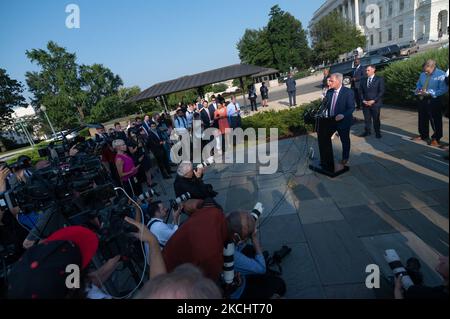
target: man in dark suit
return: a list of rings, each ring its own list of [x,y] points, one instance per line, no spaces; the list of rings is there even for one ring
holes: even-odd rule
[[[145,134],[148,135],[150,131],[151,120],[149,115],[145,115],[144,117],[144,121],[142,122],[142,126],[144,129]]]
[[[218,121],[214,120],[214,114],[217,109],[218,109],[218,105],[217,105],[215,96],[213,95],[212,94],[211,100],[211,104],[208,106],[209,114],[211,114],[212,119],[213,123],[213,127],[218,129],[219,128],[218,123]]]
[[[330,76],[329,81],[329,89],[326,95],[327,107],[327,116],[335,119],[334,125],[329,128],[333,131],[330,136],[336,131],[338,132],[342,145],[343,151],[341,164],[346,165],[349,159],[351,143],[350,140],[350,128],[352,124],[353,115],[352,115],[355,109],[355,98],[352,90],[347,88],[342,85],[343,79],[343,75],[339,73],[335,73]]]
[[[382,100],[385,92],[384,79],[376,75],[376,66],[371,65],[366,68],[366,73],[367,77],[363,78],[360,84],[360,97],[362,101],[362,105],[365,122],[365,132],[359,137],[365,137],[371,135],[372,120],[373,121],[373,125],[376,136],[376,138],[381,138],[380,125],[380,110],[382,106],[383,101]]]
[[[289,98],[289,107],[296,106],[296,81],[293,77],[291,73],[289,73],[288,80],[287,78],[286,85]]]
[[[361,65],[360,60],[359,58],[355,58],[354,62],[353,75],[351,82],[351,88],[353,89],[357,108],[358,110],[361,109],[362,103],[359,90],[360,88],[360,84],[361,80],[365,77],[365,73],[364,69]]]
[[[213,114],[208,106],[208,102],[206,101],[203,102],[203,107],[201,108],[200,113],[201,118],[204,129],[206,129],[212,127],[214,122],[214,112]]]
[[[155,157],[162,175],[163,175],[164,179],[171,179],[170,175],[172,173],[166,151],[163,144],[167,143],[162,138],[157,130],[157,124],[151,121],[150,125],[150,129],[148,137],[148,147],[151,151]]]

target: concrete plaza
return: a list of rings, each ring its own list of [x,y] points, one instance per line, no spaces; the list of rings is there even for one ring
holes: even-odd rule
[[[258,200],[263,203],[265,209],[260,228],[260,236],[264,250],[272,252],[284,245],[291,247],[293,252],[282,261],[283,277],[287,283],[287,298],[392,298],[392,287],[388,280],[391,272],[383,257],[384,250],[392,248],[397,250],[404,263],[413,255],[421,261],[426,285],[438,285],[441,280],[434,268],[439,254],[448,255],[449,208],[448,193],[449,188],[448,162],[441,157],[445,151],[408,140],[416,133],[417,115],[412,111],[385,107],[382,112],[382,139],[356,137],[363,129],[362,123],[352,126],[352,149],[349,172],[333,180],[313,172],[308,167],[307,153],[312,147],[318,157],[318,149],[315,134],[279,141],[278,161],[279,165],[277,172],[271,175],[259,175],[259,164],[216,164],[210,167],[204,179],[219,192],[217,199],[227,213],[236,209],[251,209]],[[372,290],[365,288],[366,268],[370,263],[379,265],[381,272],[381,288]],[[171,180],[160,185],[169,199],[173,196],[173,186]],[[341,146],[339,140],[334,139],[335,158],[340,159]],[[445,134],[448,142],[448,120],[444,119]],[[362,119],[362,112],[355,112],[357,118]]]

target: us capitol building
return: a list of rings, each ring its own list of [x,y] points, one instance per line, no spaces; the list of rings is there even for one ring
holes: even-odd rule
[[[367,46],[365,50],[369,51],[392,44],[405,45],[415,41],[420,44],[425,44],[438,41],[448,40],[448,29],[449,21],[448,17],[449,5],[448,0],[327,0],[314,14],[309,26],[311,27],[322,18],[335,10],[344,17],[350,20],[362,30],[367,39]],[[377,15],[379,18],[379,24],[374,19]]]

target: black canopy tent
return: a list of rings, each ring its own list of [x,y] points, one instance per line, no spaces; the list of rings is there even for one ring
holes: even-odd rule
[[[244,83],[242,78],[249,76],[268,70],[266,68],[245,64],[236,64],[233,65],[188,76],[184,76],[173,80],[158,83],[152,86],[133,97],[128,100],[130,102],[137,102],[153,98],[162,97],[162,101],[167,112],[167,108],[164,97],[168,94],[179,92],[194,88],[198,90],[207,85],[239,78],[244,97],[244,104],[246,104]]]

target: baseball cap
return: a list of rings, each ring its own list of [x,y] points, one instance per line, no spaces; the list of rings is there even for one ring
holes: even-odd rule
[[[69,289],[66,285],[66,278],[73,270],[66,272],[68,265],[77,265],[81,270],[86,268],[97,251],[98,245],[98,240],[97,235],[88,229],[80,226],[71,226],[57,231],[41,243],[28,249],[22,257],[14,264],[8,277],[8,297],[12,299],[58,299],[66,297]]]

